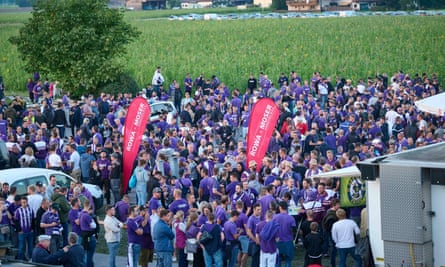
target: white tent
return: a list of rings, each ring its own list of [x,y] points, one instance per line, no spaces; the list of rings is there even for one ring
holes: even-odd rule
[[[351,167],[344,168],[328,172],[324,173],[322,173],[309,177],[312,178],[325,178],[344,177],[360,177],[361,175],[361,173],[359,169],[355,166],[351,166]]]
[[[445,92],[420,100],[415,102],[415,104],[421,111],[430,113],[432,114],[441,116],[445,114]]]

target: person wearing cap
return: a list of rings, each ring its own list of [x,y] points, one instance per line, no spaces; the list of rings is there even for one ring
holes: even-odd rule
[[[162,192],[161,188],[157,187],[156,186],[153,190],[153,196],[150,200],[148,204],[149,210],[149,214],[151,215],[155,213],[156,213],[157,209],[162,206],[161,197]]]
[[[37,263],[56,265],[60,265],[61,263],[62,258],[64,255],[68,250],[68,248],[64,248],[63,250],[56,251],[54,254],[50,253],[49,248],[51,240],[51,236],[47,235],[40,235],[38,238],[38,243],[32,252],[32,262]]]
[[[62,244],[61,231],[62,233],[62,226],[60,222],[59,214],[60,206],[56,203],[52,203],[48,211],[43,214],[40,223],[40,227],[44,229],[46,235],[50,236],[51,240],[49,250],[53,255]]]
[[[277,247],[279,251],[279,254],[284,256],[285,266],[290,267],[295,253],[293,242],[296,231],[296,223],[294,218],[287,213],[288,205],[286,201],[280,201],[279,204],[279,213],[272,218],[280,225],[278,232],[278,236]]]

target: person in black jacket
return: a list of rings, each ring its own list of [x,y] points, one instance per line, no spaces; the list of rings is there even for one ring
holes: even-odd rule
[[[56,128],[58,128],[60,137],[63,138],[65,137],[65,127],[67,123],[66,118],[64,107],[61,101],[57,104],[57,108],[54,112],[54,114],[53,123]]]
[[[83,247],[79,244],[78,243],[78,236],[75,232],[70,232],[68,236],[68,239],[69,245],[65,247],[67,251],[60,261],[63,265],[65,267],[84,267],[84,258],[85,252]]]
[[[318,231],[318,223],[313,221],[310,225],[311,233],[310,233],[304,238],[304,242],[303,243],[306,250],[305,258],[305,262],[304,266],[307,266],[311,264],[317,264],[321,266],[323,253],[322,255],[322,249],[323,239],[321,235]]]

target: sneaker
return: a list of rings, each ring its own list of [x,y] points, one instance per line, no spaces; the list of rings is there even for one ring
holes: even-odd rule
[[[172,261],[175,262],[177,261],[177,258],[174,256],[173,255]]]

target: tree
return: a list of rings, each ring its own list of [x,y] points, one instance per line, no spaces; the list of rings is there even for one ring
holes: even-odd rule
[[[287,7],[286,0],[272,0],[272,2],[271,6],[272,10],[287,10]]]
[[[115,79],[123,70],[122,56],[126,54],[126,45],[139,36],[140,32],[124,21],[124,10],[107,8],[107,2],[103,0],[38,0],[32,11],[32,18],[19,30],[19,35],[10,38],[10,42],[18,47],[28,72],[38,71],[43,74],[56,78],[62,84],[63,88],[76,94],[79,88],[83,88],[92,93],[97,85]]]

